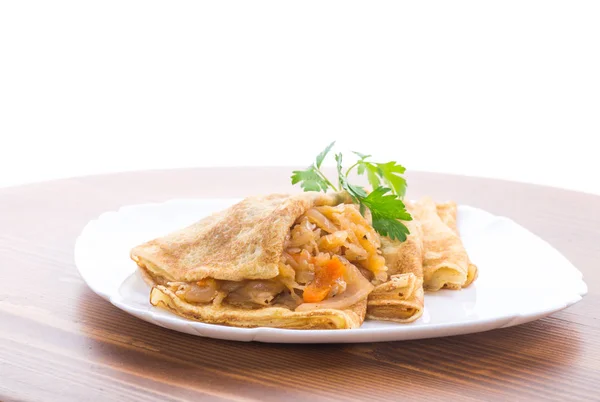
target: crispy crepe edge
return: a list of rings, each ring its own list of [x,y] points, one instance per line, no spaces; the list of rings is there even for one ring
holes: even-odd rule
[[[443,288],[455,290],[461,289],[467,281],[468,269],[468,256],[460,238],[458,234],[442,221],[437,211],[436,203],[429,197],[423,197],[415,203],[410,203],[412,215],[422,223],[423,231],[424,255],[423,259],[424,287],[425,291],[437,291]],[[435,275],[439,275],[447,270],[452,272],[440,286],[433,286],[431,281]],[[443,248],[432,249],[427,247],[432,244]]]
[[[392,321],[402,323],[408,323],[413,322],[422,316],[424,308],[424,300],[423,279],[418,277],[412,273],[406,273],[391,276],[389,281],[378,286],[373,291],[369,296],[367,307],[367,318],[377,320]],[[403,309],[415,310],[412,314],[405,318],[399,318],[399,312]]]
[[[182,300],[167,288],[161,285],[153,286],[150,296],[150,303],[154,306],[168,310],[175,314],[191,320],[207,323],[249,328],[260,327],[295,329],[351,329],[360,327],[365,318],[367,302],[366,298],[345,310],[325,309],[297,312],[281,307],[266,307],[255,309],[244,309],[227,305],[215,306],[211,304],[203,305],[193,305]]]
[[[443,222],[455,232],[460,238],[460,234],[458,230],[457,223],[457,206],[456,202],[452,201],[447,201],[445,202],[436,204],[436,209],[438,214]],[[470,259],[467,252],[468,261],[468,265],[467,280],[462,287],[463,288],[467,287],[477,279],[478,275],[478,268]]]
[[[382,253],[386,260],[390,277],[388,281],[376,287],[368,297],[367,317],[373,319],[407,323],[415,321],[422,315],[424,307],[423,274],[423,234],[420,222],[414,220],[405,222],[411,233],[405,242],[401,242],[384,237],[381,238],[382,244]],[[407,312],[412,313],[407,317]]]

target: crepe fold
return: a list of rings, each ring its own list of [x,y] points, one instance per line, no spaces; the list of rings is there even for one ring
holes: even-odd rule
[[[456,203],[444,203],[437,206],[431,198],[425,197],[412,205],[412,211],[413,217],[421,222],[423,233],[423,245],[424,249],[423,262],[423,281],[425,290],[434,291],[444,288],[453,289],[459,289],[468,285],[475,278],[477,270],[476,266],[471,264],[466,251],[459,236],[456,226]]]
[[[142,263],[153,279],[158,283],[173,281],[191,282],[209,278],[233,281],[249,279],[268,279],[276,277],[279,273],[279,264],[286,237],[294,221],[312,206],[321,205],[335,205],[350,201],[345,193],[332,193],[328,194],[308,192],[293,196],[276,194],[260,197],[249,197],[229,208],[205,218],[185,228],[135,247],[131,252],[131,258],[139,264]]]
[[[251,310],[224,305],[217,307],[210,305],[194,305],[183,301],[167,288],[159,285],[152,289],[150,297],[151,304],[168,310],[176,314],[189,319],[206,323],[227,325],[241,327],[268,327],[294,329],[350,329],[360,327],[365,318],[366,308],[366,298],[344,310],[330,309],[322,309],[298,312],[282,307],[268,307]]]
[[[368,300],[367,317],[371,319],[393,321],[405,323],[415,321],[422,315],[424,306],[423,275],[423,234],[420,221],[414,220],[403,222],[411,233],[404,242],[382,237],[382,250],[391,280],[376,287],[369,296]]]
[[[330,308],[333,304],[303,303],[307,308],[294,310],[282,304],[270,305],[255,305],[249,308],[223,302],[223,298],[207,303],[193,303],[178,294],[176,284],[229,283],[253,283],[258,290],[262,286],[280,285],[282,252],[290,236],[290,229],[298,218],[315,206],[335,206],[352,203],[350,197],[344,192],[327,194],[311,192],[296,195],[273,195],[248,198],[225,210],[207,217],[188,227],[138,246],[131,250],[131,257],[138,265],[144,274],[153,281],[150,299],[151,304],[171,311],[183,317],[208,323],[245,327],[265,326],[282,328],[313,329],[339,329],[360,327],[365,317],[367,296],[372,287],[367,280],[368,289],[360,293],[362,298],[343,308]],[[359,273],[361,280],[366,281],[364,277]],[[344,293],[337,299],[342,301]]]
[[[456,235],[460,237],[457,225],[457,206],[456,202],[452,201],[448,201],[443,203],[437,203],[436,208],[438,215],[444,224],[446,224]],[[462,286],[463,288],[468,286],[477,278],[478,274],[478,269],[476,265],[472,263],[468,255],[468,264],[467,281]]]

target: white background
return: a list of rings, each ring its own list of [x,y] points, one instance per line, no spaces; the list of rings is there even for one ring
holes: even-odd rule
[[[151,168],[247,165],[307,165],[330,140],[337,139],[341,149],[374,154],[379,161],[396,160],[411,169],[494,177],[558,186],[600,194],[600,159],[595,144],[600,132],[600,1],[445,1],[441,2],[265,1],[248,0],[239,2],[111,1],[2,1],[0,7],[0,187],[62,177]]]

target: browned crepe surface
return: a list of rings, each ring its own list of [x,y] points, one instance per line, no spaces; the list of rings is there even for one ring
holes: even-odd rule
[[[372,319],[402,322],[411,322],[419,318],[422,314],[424,305],[423,294],[423,234],[420,222],[414,220],[403,222],[408,228],[410,233],[405,242],[390,239],[386,237],[381,237],[382,247],[382,253],[386,261],[388,272],[391,276],[389,281],[376,287],[369,296],[368,303],[367,317]]]
[[[366,299],[344,310],[328,309],[322,309],[298,312],[280,307],[266,307],[254,309],[246,309],[225,305],[217,307],[211,304],[205,305],[193,305],[185,302],[176,296],[172,291],[162,286],[153,287],[150,297],[151,304],[171,311],[178,315],[189,319],[207,323],[243,327],[268,327],[294,329],[347,329],[358,328],[364,320],[366,311]]]
[[[236,281],[247,279],[271,279],[279,274],[278,264],[282,254],[285,239],[294,221],[313,205],[336,205],[348,200],[346,193],[328,194],[310,192],[292,196],[286,195],[272,195],[261,197],[250,197],[227,209],[203,219],[188,227],[135,247],[131,252],[132,259],[145,267],[150,276],[162,278],[161,282],[168,281],[181,281],[188,282],[197,281],[208,277],[216,279]]]
[[[453,201],[448,201],[443,203],[436,203],[436,209],[438,214],[443,222],[449,227],[460,237],[460,235],[457,226],[457,204]],[[478,274],[478,269],[476,265],[472,263],[469,258],[468,265],[468,269],[467,280],[463,287],[467,287],[477,278]]]
[[[442,288],[459,289],[463,287],[467,281],[468,268],[469,262],[467,254],[457,233],[444,223],[438,214],[436,205],[431,198],[425,197],[412,205],[411,214],[422,224],[423,236],[423,281],[425,289],[434,291]]]
[[[264,326],[282,328],[313,329],[338,329],[357,328],[362,324],[366,311],[366,299],[344,310],[322,308],[309,311],[294,311],[284,307],[274,307],[240,308],[223,302],[219,305],[211,303],[198,304],[186,302],[164,285],[170,281],[193,282],[209,277],[222,280],[237,281],[248,279],[269,279],[277,276],[286,237],[295,220],[314,205],[335,205],[351,201],[346,193],[327,194],[310,192],[292,196],[286,195],[275,195],[248,198],[229,208],[206,218],[188,227],[136,247],[131,252],[132,259],[137,262],[144,276],[155,282],[150,295],[151,304],[171,311],[183,317],[208,323],[245,327]]]
[[[377,286],[369,296],[368,300],[367,317],[370,319],[392,321],[404,323],[415,321],[422,315],[424,306],[424,301],[423,280],[412,273],[406,273],[391,276],[389,281]]]

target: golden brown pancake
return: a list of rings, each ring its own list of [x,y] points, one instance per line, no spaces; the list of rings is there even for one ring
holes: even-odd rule
[[[379,238],[345,192],[328,194],[309,192],[296,195],[273,195],[248,198],[225,210],[210,216],[188,227],[138,246],[131,251],[131,257],[154,284],[149,298],[152,304],[193,320],[209,323],[245,327],[265,326],[283,328],[339,329],[360,327],[365,317],[367,297],[375,285],[387,279],[385,261],[379,250]]]
[[[443,222],[449,227],[459,236],[460,236],[457,226],[457,204],[453,201],[448,201],[443,203],[436,203],[436,209],[438,214]],[[461,287],[467,287],[477,278],[478,274],[478,270],[476,265],[472,263],[469,258],[468,267],[467,282]]]
[[[423,312],[424,303],[423,280],[412,273],[392,275],[389,281],[376,287],[369,296],[367,308],[367,315],[368,319],[391,321],[406,323],[412,322],[420,318]]]
[[[414,218],[421,222],[423,233],[423,245],[424,249],[423,260],[423,285],[425,290],[435,291],[442,288],[461,289],[467,282],[469,266],[469,260],[465,249],[457,233],[442,221],[437,212],[436,205],[431,198],[425,197],[412,205],[411,212]]]
[[[227,209],[209,216],[190,226],[136,247],[131,252],[131,256],[137,263],[140,259],[152,265],[146,267],[154,277],[160,276],[163,280],[189,282],[210,278],[234,281],[249,279],[271,279],[279,274],[278,265],[286,236],[295,220],[313,205],[337,204],[344,201],[331,194],[311,193],[305,193],[295,196],[276,194],[263,197],[250,197]]]
[[[414,220],[402,222],[409,228],[410,233],[405,242],[390,239],[386,237],[381,237],[382,247],[382,253],[385,259],[390,277],[389,281],[376,287],[368,297],[367,317],[371,319],[393,321],[405,323],[414,321],[422,316],[424,305],[423,282],[423,235],[420,222]]]
[[[152,305],[167,309],[176,314],[191,320],[200,321],[207,323],[227,325],[241,327],[268,327],[294,329],[350,329],[360,327],[365,318],[366,306],[366,299],[359,302],[343,310],[333,309],[324,309],[301,312],[297,312],[281,307],[267,307],[259,309],[247,309],[228,306],[216,307],[211,304],[205,305],[195,305],[185,302],[168,289],[162,286],[157,286],[151,290],[150,301]]]

